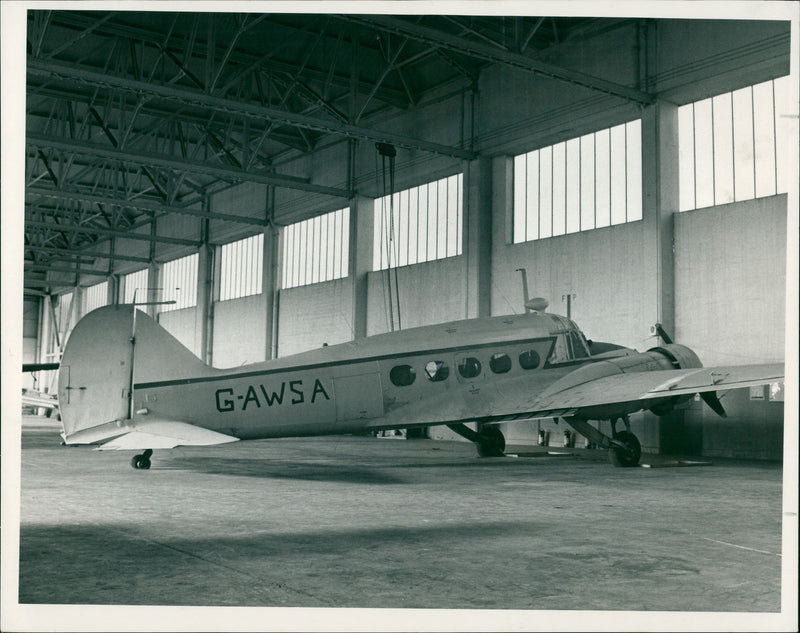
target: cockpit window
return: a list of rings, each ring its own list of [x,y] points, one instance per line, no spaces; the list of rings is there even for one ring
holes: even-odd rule
[[[570,333],[571,348],[572,346],[571,354],[572,358],[585,358],[589,356],[589,354],[585,344],[583,338],[579,332],[572,330]]]
[[[429,380],[434,382],[446,380],[449,375],[449,367],[445,361],[429,361],[425,366],[425,372]]]
[[[396,386],[406,386],[411,385],[415,381],[416,373],[414,369],[409,365],[399,365],[392,368],[389,375],[392,383]]]
[[[464,378],[473,378],[481,374],[481,363],[477,358],[471,357],[465,357],[458,362],[458,370],[460,375]]]
[[[501,353],[496,353],[491,356],[489,363],[490,369],[497,374],[507,373],[511,369],[512,365],[511,359],[507,354]]]
[[[519,356],[519,360],[520,366],[524,369],[528,370],[535,369],[539,366],[540,362],[540,356],[535,350],[531,349],[523,352]]]

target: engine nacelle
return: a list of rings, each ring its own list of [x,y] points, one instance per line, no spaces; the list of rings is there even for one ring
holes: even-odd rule
[[[570,372],[544,391],[541,396],[555,396],[558,392],[605,377],[621,374],[693,368],[700,368],[702,364],[696,354],[689,348],[679,344],[669,344],[653,348],[644,353],[637,353],[589,363]],[[642,409],[642,401],[638,400],[627,403],[620,403],[616,405],[602,405],[582,410],[579,416],[589,419],[604,419],[617,417]],[[692,396],[668,396],[650,401],[651,406],[647,409],[660,416],[669,413],[677,404],[689,400]]]
[[[672,368],[680,369],[699,368],[703,366],[695,352],[689,348],[683,345],[673,343],[649,349],[647,353],[657,353],[668,359],[672,365]]]

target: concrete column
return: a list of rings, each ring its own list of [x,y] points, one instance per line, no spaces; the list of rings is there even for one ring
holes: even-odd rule
[[[83,316],[83,296],[84,292],[82,287],[76,285],[73,291],[73,295],[71,307],[71,315],[70,328],[71,330]]]
[[[492,232],[491,237],[493,248],[491,266],[498,279],[516,274],[514,266],[508,264],[503,254],[513,240],[513,181],[514,173],[513,169],[514,159],[509,156],[500,156],[492,159]],[[519,297],[518,303],[512,304],[501,292],[497,292],[492,301],[492,315],[507,313],[516,309],[522,312],[522,294],[514,295]],[[501,257],[495,257],[496,253]]]
[[[354,339],[365,338],[367,334],[368,292],[368,273],[372,270],[373,260],[374,220],[374,203],[372,199],[364,196],[357,196],[350,201],[350,227],[348,273],[353,281],[353,299],[352,318]]]
[[[197,304],[196,308],[198,317],[195,326],[195,339],[199,342],[198,357],[205,362],[210,362],[208,355],[211,335],[209,317],[209,312],[213,297],[212,291],[213,275],[213,247],[206,242],[198,249],[197,282]]]
[[[273,359],[277,357],[277,340],[279,315],[278,310],[278,295],[280,287],[281,253],[281,232],[278,226],[270,225],[264,229],[263,246],[262,296],[264,300],[265,328],[265,359]]]
[[[463,248],[465,263],[466,285],[466,299],[465,318],[487,317],[491,315],[491,273],[492,251],[492,164],[489,159],[481,158],[465,164],[463,188]]]
[[[650,326],[659,321],[668,333],[675,335],[674,302],[675,283],[674,278],[674,214],[678,212],[679,199],[678,182],[678,124],[677,105],[660,101],[644,109],[642,116],[642,212],[645,231],[645,261],[647,285],[651,289],[648,297],[644,298],[650,306],[648,313],[652,314]]]
[[[143,297],[140,297],[140,293],[137,293],[137,302],[142,301],[150,302],[150,305],[140,307],[152,318],[156,320],[157,310],[157,306],[153,304],[161,299],[160,280],[160,267],[153,261],[148,267],[148,279],[147,290]]]
[[[644,109],[642,116],[642,185],[644,236],[645,294],[642,298],[651,328],[657,322],[662,324],[666,332],[675,337],[675,313],[674,300],[675,286],[674,263],[674,214],[678,212],[679,204],[678,177],[678,126],[677,105],[661,101]],[[675,411],[662,418],[657,417],[648,412],[643,413],[647,427],[654,431],[650,441],[657,452],[668,450],[682,452],[682,447],[689,449],[683,411]],[[653,346],[657,345],[659,339],[653,338]]]
[[[118,290],[119,284],[119,275],[111,274],[107,279],[107,294],[106,301],[107,305],[116,305],[118,302],[118,298],[119,294]]]

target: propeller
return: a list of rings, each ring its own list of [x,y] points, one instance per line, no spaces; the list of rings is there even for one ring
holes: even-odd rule
[[[704,402],[716,413],[721,417],[726,418],[727,414],[724,409],[718,397],[716,392],[712,391],[699,393]]]

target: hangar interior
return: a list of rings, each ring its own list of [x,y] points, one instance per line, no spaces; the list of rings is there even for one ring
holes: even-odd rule
[[[784,361],[787,193],[796,163],[796,87],[790,86],[790,23],[773,21],[466,15],[351,15],[32,10],[28,12],[27,55],[24,304],[24,362],[57,362],[72,326],[88,311],[109,303],[171,302],[144,308],[199,358],[217,367],[234,367],[401,328],[523,312],[522,268],[530,295],[547,298],[550,311],[572,317],[589,338],[646,350],[659,344],[654,323],[696,351],[706,366]],[[782,385],[727,392],[723,401],[730,418],[722,420],[697,400],[663,418],[643,413],[633,420],[645,451],[777,460],[783,455]],[[536,442],[542,429],[560,444],[562,429],[533,421],[505,427],[509,441]],[[26,386],[54,392],[54,371],[28,376]],[[431,436],[456,438],[435,428]]]

